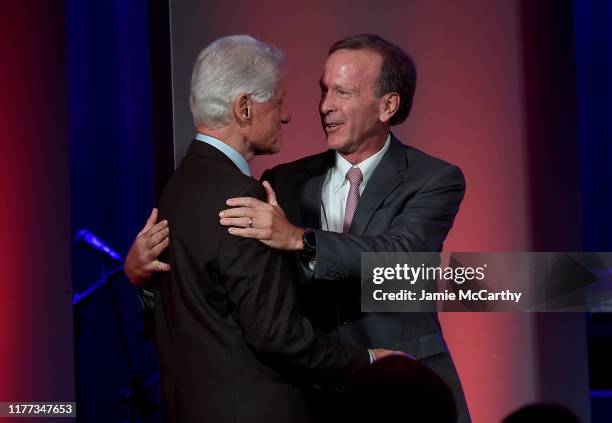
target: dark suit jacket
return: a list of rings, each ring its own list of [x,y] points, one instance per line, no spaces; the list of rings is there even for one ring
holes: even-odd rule
[[[173,269],[155,284],[155,337],[160,358],[165,422],[295,422],[310,421],[309,413],[302,397],[289,378],[292,368],[311,369],[330,375],[355,372],[368,365],[368,354],[364,348],[340,344],[337,340],[313,331],[311,323],[298,312],[295,295],[296,270],[292,257],[266,247],[259,241],[232,236],[219,223],[218,212],[226,207],[225,202],[229,197],[248,196],[265,199],[265,190],[258,182],[242,174],[229,158],[216,149],[200,141],[193,141],[186,156],[167,184],[160,203],[160,219],[168,219],[171,226],[169,260]]]
[[[315,326],[335,334],[342,340],[364,346],[404,351],[431,366],[453,389],[462,421],[470,421],[460,382],[444,341],[436,313],[360,313],[360,274],[361,252],[440,252],[464,196],[465,184],[462,172],[456,167],[403,144],[392,135],[390,147],[375,170],[360,198],[348,235],[316,229],[316,264],[314,278],[306,283],[300,296],[301,304]],[[279,165],[263,174],[261,180],[268,180],[274,188],[279,203],[292,223],[301,227],[321,228],[320,210],[323,184],[328,171],[334,164],[334,151],[329,151],[287,164]]]

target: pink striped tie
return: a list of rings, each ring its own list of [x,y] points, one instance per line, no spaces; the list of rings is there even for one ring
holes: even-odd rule
[[[359,188],[363,178],[361,170],[357,167],[352,167],[347,173],[346,177],[349,181],[350,187],[346,202],[344,219],[343,224],[343,232],[348,233],[360,197]]]

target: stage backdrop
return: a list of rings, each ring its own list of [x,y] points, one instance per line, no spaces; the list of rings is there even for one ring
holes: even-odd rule
[[[413,111],[407,122],[393,130],[401,141],[462,167],[467,180],[467,193],[460,212],[444,249],[451,251],[579,250],[579,205],[572,11],[572,1],[545,2],[472,0],[459,2],[400,1],[266,1],[176,0],[170,2],[171,26],[173,124],[176,162],[180,161],[195,131],[188,104],[191,66],[201,48],[220,36],[245,32],[282,48],[286,54],[287,103],[293,122],[285,128],[285,140],[281,154],[256,159],[252,164],[255,176],[273,165],[320,152],[326,148],[318,113],[319,92],[318,81],[330,44],[355,33],[375,32],[406,49],[416,60],[418,79]],[[499,421],[506,414],[525,403],[541,400],[560,402],[574,409],[586,422],[589,417],[588,389],[583,318],[579,315],[541,317],[525,314],[442,314],[441,320],[461,377],[475,423]]]
[[[0,402],[17,401],[74,401],[73,327],[71,297],[70,223],[68,120],[66,90],[65,10],[63,2],[24,1],[3,3],[0,15],[0,84],[2,91],[0,98],[0,194],[0,219],[2,223],[0,249]],[[2,421],[24,421],[28,419],[17,418]]]

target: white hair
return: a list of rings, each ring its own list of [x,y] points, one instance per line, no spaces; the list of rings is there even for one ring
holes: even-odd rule
[[[255,39],[247,35],[234,35],[221,38],[213,42],[200,53],[195,61],[191,83],[190,105],[195,124],[216,128],[224,126],[231,120],[232,112],[232,104],[237,97],[242,94],[249,94],[254,102],[259,103],[264,102],[270,99],[282,77],[281,68],[283,61],[283,53],[278,48]]]

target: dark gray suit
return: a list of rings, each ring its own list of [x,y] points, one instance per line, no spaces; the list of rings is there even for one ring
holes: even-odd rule
[[[376,169],[362,194],[348,234],[316,230],[316,265],[314,278],[305,283],[299,295],[301,304],[315,326],[336,335],[343,341],[363,346],[405,351],[436,371],[449,385],[454,393],[461,422],[469,422],[470,418],[460,381],[442,335],[436,313],[360,313],[360,274],[361,252],[431,252],[440,251],[457,213],[465,192],[465,182],[461,169],[405,145],[392,136],[389,148]],[[274,188],[279,203],[292,223],[300,227],[321,228],[320,210],[323,184],[328,171],[334,164],[335,151],[329,151],[287,164],[279,165],[263,174],[261,180],[268,180]]]

